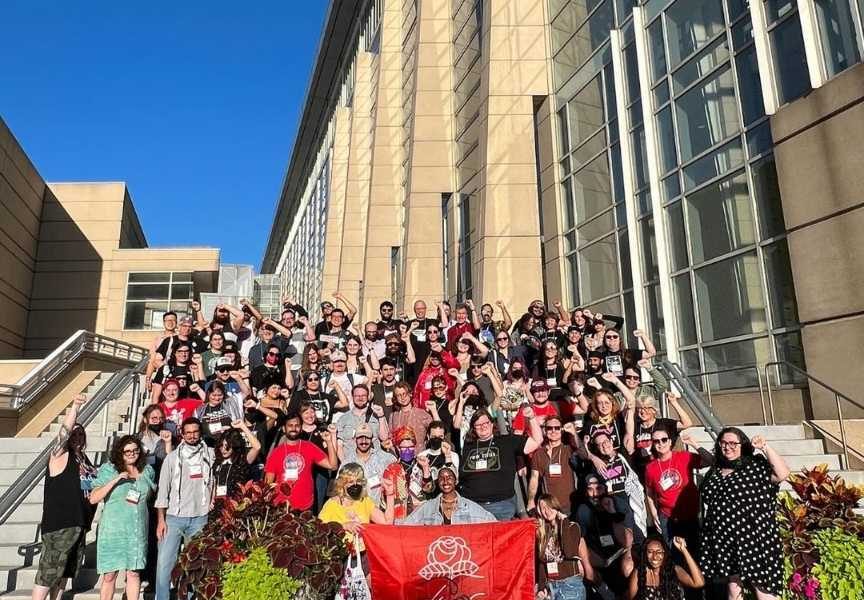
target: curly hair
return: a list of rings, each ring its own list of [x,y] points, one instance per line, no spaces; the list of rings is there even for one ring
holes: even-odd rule
[[[648,546],[653,543],[660,544],[664,551],[664,555],[659,574],[659,584],[657,588],[657,597],[667,600],[682,600],[682,591],[674,570],[674,565],[670,555],[670,550],[661,536],[652,533],[644,542],[640,551],[637,575],[638,585],[637,600],[643,600],[654,596],[648,594],[647,577],[648,561],[647,556]]]
[[[363,468],[360,464],[351,462],[343,465],[339,470],[335,479],[332,484],[330,496],[335,497],[339,497],[345,495],[345,490],[349,479],[353,479],[358,483],[364,487],[364,497],[366,490],[366,480]]]
[[[146,464],[146,455],[139,439],[133,435],[124,435],[116,440],[113,445],[110,453],[109,460],[119,474],[126,471],[126,464],[123,453],[123,448],[129,444],[133,444],[137,447],[139,451],[137,459],[134,465],[139,471],[143,471]]]
[[[588,413],[589,418],[594,422],[598,422],[601,417],[597,408],[597,398],[604,394],[612,404],[612,410],[609,417],[613,420],[617,419],[618,415],[621,410],[619,403],[612,393],[605,389],[601,389],[593,393]]]

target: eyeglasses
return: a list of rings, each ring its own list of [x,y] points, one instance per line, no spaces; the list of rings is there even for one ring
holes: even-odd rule
[[[484,365],[482,364],[472,363],[471,366],[473,368],[480,368]]]
[[[269,356],[273,356],[278,357],[280,356],[280,353],[278,352],[267,352],[268,357]]]
[[[604,337],[607,339],[619,339],[620,336],[616,335],[608,335]]]
[[[439,333],[439,330],[437,329],[429,329],[428,328],[427,333]]]
[[[735,441],[720,441],[719,444],[720,447],[728,447],[733,448],[741,445],[741,442]]]
[[[394,346],[392,347],[397,347],[401,345],[399,342],[387,342],[385,345],[389,347]]]
[[[372,438],[368,436],[359,436],[355,437],[356,442],[357,441],[364,441],[371,442]]]
[[[315,376],[310,376],[306,378],[307,383],[309,381],[319,381],[320,379],[319,377]]]
[[[483,427],[490,426],[492,425],[491,421],[487,420],[488,421],[479,422],[479,421],[475,423],[475,427]]]
[[[442,390],[446,389],[446,385],[434,385],[432,389],[438,390]]]
[[[637,381],[641,379],[641,377],[636,375],[625,375],[624,378],[626,380],[637,380]]]
[[[137,447],[132,449],[124,449],[123,451],[123,455],[128,456],[132,456],[140,453],[140,451]]]
[[[509,338],[505,336],[501,336],[501,337],[496,338],[496,341],[509,341]]]
[[[560,426],[553,426],[549,425],[551,426],[545,426],[544,429],[548,431],[559,431],[563,428]]]
[[[670,441],[670,437],[665,437],[661,438],[653,438],[652,441],[653,444],[659,444],[666,443]]]

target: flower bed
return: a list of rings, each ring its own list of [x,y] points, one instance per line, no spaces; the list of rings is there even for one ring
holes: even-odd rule
[[[324,524],[310,512],[290,512],[285,504],[274,502],[277,486],[256,482],[249,482],[241,487],[234,497],[219,502],[217,518],[212,518],[205,528],[183,550],[172,575],[181,598],[192,589],[204,600],[220,599],[231,600],[313,600],[333,597],[343,572],[347,551],[343,538],[343,528],[338,524]]]
[[[861,600],[864,596],[864,518],[854,511],[864,494],[864,488],[846,484],[841,477],[829,474],[825,464],[788,477],[795,493],[785,492],[781,494],[778,520],[784,548],[784,562],[787,587],[783,597],[788,600]]]

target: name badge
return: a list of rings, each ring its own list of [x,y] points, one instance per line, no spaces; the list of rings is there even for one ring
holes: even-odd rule
[[[550,476],[554,477],[558,477],[562,475],[562,468],[560,464],[556,463],[551,463],[549,466],[549,472]]]
[[[203,478],[203,470],[201,465],[191,465],[189,469],[191,479],[199,479]]]
[[[415,480],[410,484],[409,488],[410,490],[414,495],[419,497],[422,493],[422,487],[420,483]]]
[[[210,432],[214,434],[220,433],[223,429],[223,425],[219,422],[212,422],[208,424]]]
[[[385,390],[384,395],[386,401],[391,401],[393,397],[393,391],[386,391]]]
[[[368,478],[367,485],[371,490],[371,488],[375,488],[380,486],[380,477],[376,476],[375,476]]]
[[[673,478],[668,476],[661,478],[660,483],[661,488],[663,491],[667,491],[675,485],[675,482]]]
[[[508,361],[507,363],[506,361],[502,363],[502,369],[505,374],[508,370],[510,365]]]
[[[289,468],[284,470],[284,479],[287,481],[296,481],[299,477],[299,470],[296,468]]]
[[[432,382],[431,380],[427,380],[424,385],[424,388],[427,390],[431,390],[432,386]]]
[[[329,335],[322,335],[319,337],[319,341],[327,343],[338,344],[340,340],[341,339],[337,336]]]
[[[216,488],[216,496],[218,497],[222,497],[227,496],[227,485],[217,485]]]
[[[125,498],[128,503],[138,505],[141,494],[137,489],[132,488],[128,490]]]
[[[599,539],[602,546],[605,547],[613,546],[615,542],[613,537],[610,535],[601,535]]]
[[[475,462],[475,470],[486,470],[488,467],[488,463],[486,459],[480,459]]]
[[[148,454],[146,457],[146,463],[151,466],[155,465],[156,461],[156,456],[152,454]]]
[[[558,564],[554,562],[547,562],[546,565],[547,574],[550,576],[557,576],[559,572],[558,569]]]
[[[557,380],[555,377],[551,377],[546,379],[546,382],[547,386],[552,387],[556,387],[557,385]]]

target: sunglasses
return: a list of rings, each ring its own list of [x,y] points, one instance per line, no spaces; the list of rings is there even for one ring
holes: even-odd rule
[[[319,381],[320,379],[320,377],[314,376],[310,376],[306,378],[306,381]]]
[[[545,426],[544,429],[548,431],[559,431],[563,428],[560,426]]]
[[[280,353],[278,352],[268,352],[267,354],[268,356],[272,356],[279,357],[280,355]]]
[[[228,373],[232,370],[231,367],[219,367],[214,370],[218,373]]]
[[[619,336],[617,335],[608,335],[604,338],[607,339],[619,339]]]
[[[509,338],[507,337],[499,337],[495,339],[498,341],[509,341]]]
[[[427,333],[439,333],[439,330],[437,329],[429,329],[428,328]]]
[[[641,378],[640,376],[630,375],[625,375],[624,378],[626,380],[640,380]]]
[[[664,437],[660,438],[653,438],[652,441],[653,444],[658,444],[665,443],[670,441],[670,437]]]

